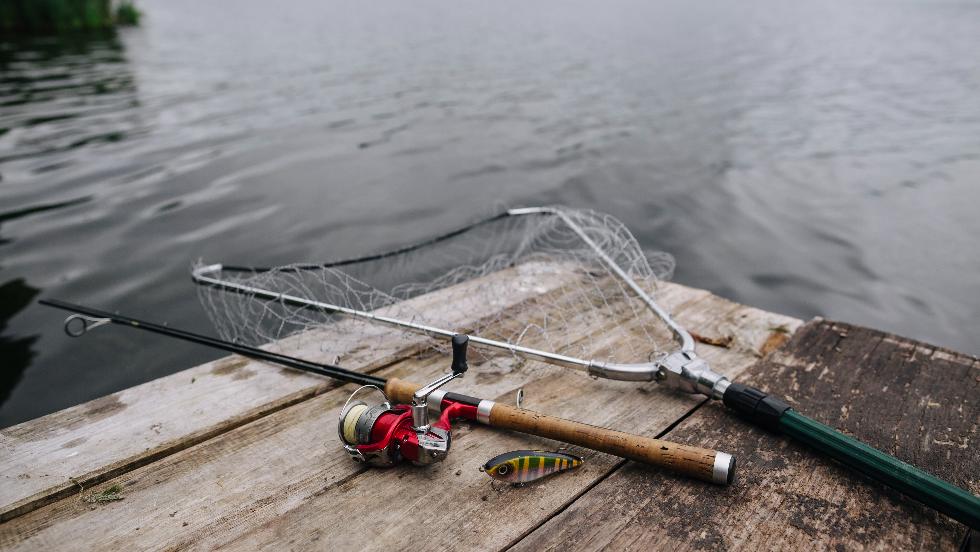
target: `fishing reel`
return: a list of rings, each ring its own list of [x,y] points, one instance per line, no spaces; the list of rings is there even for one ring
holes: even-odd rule
[[[403,460],[407,460],[417,465],[428,465],[444,459],[451,445],[450,423],[453,418],[465,417],[473,407],[444,399],[446,392],[437,392],[440,388],[452,380],[463,376],[468,368],[466,360],[468,337],[458,333],[452,339],[452,372],[420,388],[413,393],[411,405],[400,404],[392,405],[382,389],[372,385],[361,387],[351,395],[341,412],[338,428],[338,432],[344,448],[354,460],[377,466],[391,466]],[[373,390],[380,394],[383,400],[380,404],[370,405],[354,397],[363,390]],[[430,424],[430,408],[439,419]],[[434,400],[430,403],[429,399],[431,394]]]

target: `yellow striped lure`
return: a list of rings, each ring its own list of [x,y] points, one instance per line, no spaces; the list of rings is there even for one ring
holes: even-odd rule
[[[499,455],[486,462],[480,469],[494,479],[514,484],[521,484],[537,480],[549,475],[577,468],[582,465],[583,461],[581,457],[559,452],[551,452],[532,450],[517,450]]]

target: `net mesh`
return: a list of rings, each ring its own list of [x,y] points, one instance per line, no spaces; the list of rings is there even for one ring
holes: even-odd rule
[[[669,253],[644,252],[629,230],[616,218],[592,211],[555,208],[553,213],[495,216],[430,240],[385,253],[336,262],[256,268],[226,266],[213,276],[223,281],[420,324],[588,360],[611,362],[645,362],[674,346],[668,329],[620,279],[614,276],[595,250],[567,222],[575,223],[601,251],[652,296],[659,280],[670,277],[675,263]],[[376,322],[240,292],[203,285],[198,287],[202,304],[222,338],[255,346],[277,341],[281,348],[317,346],[322,359],[340,364],[353,351],[378,346],[397,332],[408,333],[421,344],[417,351],[449,350],[446,337],[410,332]],[[471,345],[470,359],[511,366],[512,352]],[[628,331],[631,337],[610,342],[611,335]]]

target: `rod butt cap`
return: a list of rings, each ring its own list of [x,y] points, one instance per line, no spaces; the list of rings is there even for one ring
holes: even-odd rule
[[[712,481],[717,484],[724,485],[728,485],[734,480],[736,463],[735,457],[727,453],[717,451],[715,457],[713,467]]]

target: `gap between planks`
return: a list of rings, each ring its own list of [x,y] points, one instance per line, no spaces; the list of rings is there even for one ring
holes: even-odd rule
[[[78,484],[88,487],[184,449],[341,385],[319,377],[235,356],[230,356],[91,401],[41,418],[0,430],[0,521],[11,519],[78,491]],[[529,264],[510,268],[400,303],[396,307],[430,311],[444,305],[446,295],[479,297],[465,290],[495,282],[510,282],[511,293],[495,304],[500,309],[511,308],[555,291],[576,276],[573,272],[550,266]],[[384,335],[384,347],[356,347],[345,356],[345,363],[369,374],[420,351],[425,338],[414,334],[380,328],[376,335]],[[328,361],[318,349],[324,332],[316,331],[292,336],[270,347],[316,361]],[[462,328],[475,323],[478,318],[464,313],[485,313],[485,305],[467,304],[464,299],[455,301],[446,318]]]
[[[717,313],[726,313],[734,316],[738,313],[751,313],[747,320],[741,320],[745,330],[746,340],[755,342],[756,346],[770,337],[771,319],[776,318],[783,323],[793,323],[792,319],[781,317],[746,307],[738,307],[729,302],[706,293],[679,286],[673,286],[662,296],[666,304],[679,303],[684,306],[677,309],[679,319],[684,323],[700,322],[698,329],[703,333],[717,330],[718,319]],[[547,375],[554,382],[550,384],[541,383],[545,380],[538,379],[532,396],[547,404],[549,413],[571,417],[581,417],[579,406],[584,399],[564,401],[559,397],[551,395],[556,383],[565,382],[570,377],[585,379],[583,375],[572,375],[557,368],[541,366],[537,373]],[[645,402],[649,401],[649,392],[630,384],[618,385],[613,382],[597,386],[588,383],[587,378],[583,385],[569,391],[571,397],[596,397],[607,400],[614,400],[627,388],[634,401]],[[716,365],[722,371],[734,375],[752,362],[751,355],[710,347],[703,347],[703,355],[710,360],[714,357],[720,362]],[[307,403],[340,400],[341,390],[332,390],[321,398],[312,399],[264,418],[232,432],[237,434],[252,427],[262,426],[266,428],[275,421],[269,418],[289,419],[290,411],[307,409]],[[410,370],[410,375],[417,379],[420,371],[428,377],[443,370],[441,363],[436,364],[414,361],[406,361],[392,366],[385,370],[389,375],[403,377],[402,370]],[[522,383],[521,381],[495,382],[480,382],[478,376],[475,382],[470,379],[470,384],[482,389],[482,396],[500,396],[500,393],[508,393]],[[629,329],[628,325],[614,324],[610,330],[607,342],[601,345],[607,347],[614,347],[618,339],[622,338]],[[192,450],[184,451],[175,456],[188,459],[199,451],[215,448],[213,444],[219,441],[228,441],[231,435],[226,438],[223,434],[208,443],[203,443]],[[241,547],[250,548],[255,544],[269,543],[262,535],[262,528],[257,526],[258,533],[254,536],[238,542]],[[492,440],[499,445],[504,442],[521,442],[516,436],[498,434],[490,431],[485,440]],[[661,432],[677,421],[678,417],[692,409],[688,407],[665,418],[657,430]],[[692,399],[664,393],[663,400],[676,406],[670,408],[689,404]],[[472,446],[475,442],[465,436],[471,430],[464,430],[461,436],[456,439],[456,448]],[[368,482],[374,485],[376,480],[390,479],[391,471],[380,472]],[[144,479],[150,475],[148,468],[143,468],[134,473],[132,477]],[[156,463],[154,470],[168,470],[165,466],[172,463],[169,458]],[[608,424],[609,419],[590,419],[585,421]],[[601,466],[610,463],[610,458],[596,463],[602,473]],[[319,492],[332,493],[336,486],[329,486]],[[116,542],[133,544],[132,540],[126,540],[123,535],[115,535],[124,540]],[[620,414],[611,419],[619,423],[625,421]],[[32,521],[44,518],[31,514]],[[527,527],[513,528],[522,532],[527,531]],[[350,468],[348,460],[342,469],[346,470]],[[28,528],[32,525],[31,520],[25,520]],[[197,542],[199,546],[207,547],[207,543]],[[642,416],[632,422],[635,423],[646,417]],[[347,460],[342,454],[336,458]],[[62,502],[59,510],[67,505]],[[577,486],[571,482],[567,483],[573,487]],[[54,523],[53,519],[43,523]],[[183,541],[186,546],[193,543]],[[321,429],[322,424],[314,424]],[[49,536],[57,534],[49,531]],[[568,491],[577,490],[569,487]],[[501,541],[498,545],[507,544]],[[534,408],[533,403],[529,407]]]
[[[502,548],[500,552],[505,552],[511,550],[523,540],[543,526],[562,514],[572,505],[586,494],[604,482],[628,464],[631,460],[621,459],[606,473],[602,475],[563,504],[556,510]],[[706,398],[694,406],[680,417],[653,437],[661,440],[675,428],[686,420],[706,404],[710,403],[711,399]]]
[[[626,465],[593,487],[591,491],[514,544],[514,550],[550,550],[572,541],[584,550],[669,548],[678,550],[697,549],[955,549],[966,527],[878,483],[857,474],[799,444],[752,426],[715,405],[701,408],[667,435],[705,447],[731,447],[739,458],[741,484],[719,490],[705,489],[662,473],[651,474]],[[980,359],[848,324],[816,320],[803,327],[783,349],[749,368],[743,380],[788,397],[806,414],[975,493],[980,489],[980,458],[975,452],[976,419],[980,419],[980,404],[975,400],[980,376]],[[930,434],[921,427],[940,429],[939,441],[962,444],[943,448],[929,442]],[[605,507],[613,502],[624,504],[629,515],[615,515]]]

